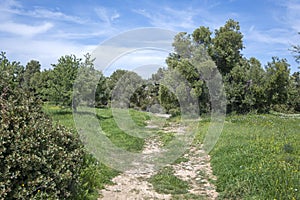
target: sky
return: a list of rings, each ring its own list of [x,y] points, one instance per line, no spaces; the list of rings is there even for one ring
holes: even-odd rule
[[[51,68],[51,64],[57,63],[58,58],[65,55],[75,54],[78,58],[89,52],[93,52],[98,46],[122,33],[140,28],[156,27],[178,32],[184,32],[191,33],[200,26],[207,26],[212,31],[224,25],[228,19],[234,19],[240,23],[245,49],[241,52],[246,58],[255,57],[260,60],[263,66],[275,56],[286,59],[291,66],[291,72],[298,71],[299,64],[295,63],[293,56],[289,50],[293,44],[300,44],[300,0],[290,0],[198,0],[179,0],[152,0],[137,1],[129,0],[116,1],[100,0],[71,0],[28,0],[24,1],[18,0],[0,0],[0,51],[4,51],[9,60],[19,61],[25,66],[27,62],[34,59],[40,61],[43,70]],[[164,65],[166,53],[150,51],[137,52],[130,57],[128,55],[113,62],[115,66],[129,67],[133,65],[137,66]]]

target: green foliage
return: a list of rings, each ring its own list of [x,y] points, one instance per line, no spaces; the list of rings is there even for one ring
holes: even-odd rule
[[[224,26],[215,31],[215,36],[212,41],[213,45],[212,53],[211,56],[212,58],[215,62],[219,70],[222,75],[225,75],[230,72],[233,67],[240,61],[241,57],[240,51],[244,48],[243,46],[243,42],[242,40],[243,36],[240,30],[239,22],[233,21],[235,20],[229,19]]]
[[[162,169],[161,169],[158,173],[152,176],[149,180],[149,181],[153,186],[156,192],[160,193],[169,194],[183,194],[187,193],[189,188],[189,184],[187,182],[180,179],[174,175],[174,171],[170,168],[172,167],[166,167]]]
[[[289,107],[293,109],[293,111],[300,112],[300,72],[296,72],[291,75],[293,76],[290,76],[290,82],[288,90],[288,101]]]
[[[41,108],[34,99],[27,95],[22,89],[16,88],[17,83],[14,69],[16,65],[7,61],[7,59],[2,57],[1,64],[2,79],[0,79],[0,147],[0,184],[1,186],[0,197],[6,199],[72,199],[79,180],[80,172],[84,152],[83,147],[78,137],[62,126],[56,125],[42,113]]]
[[[131,71],[123,70],[116,70],[107,80],[107,84],[110,91],[109,94],[109,100],[114,103],[114,107],[123,108],[135,108],[139,109],[146,110],[148,106],[155,103],[155,99],[151,99],[148,95],[154,95],[150,92],[155,92],[155,86],[154,89],[152,83],[148,83],[144,80],[136,73]]]
[[[99,195],[99,189],[103,189],[105,184],[109,184],[111,183],[111,179],[119,174],[118,172],[110,168],[105,165],[98,162],[93,156],[93,155],[86,153],[84,157],[84,161],[83,168],[81,171],[80,178],[79,182],[80,182],[79,186],[77,187],[76,196],[74,199],[83,200],[81,199],[92,200],[97,199]]]
[[[102,81],[103,77],[103,73],[99,71],[94,68],[94,64],[93,63],[95,59],[92,59],[90,54],[87,54],[83,57],[85,57],[84,61],[79,63],[79,67],[78,67],[76,79],[74,81],[74,85],[72,89],[73,91],[73,99],[72,97],[73,103],[73,109],[76,111],[78,105],[83,105],[94,106],[95,104],[95,99],[97,88],[97,84],[95,83]],[[101,91],[102,87],[98,87],[98,93],[101,93],[106,91]],[[97,96],[100,100],[101,99],[98,94]]]
[[[194,30],[192,36],[193,36],[193,40],[197,43],[200,44],[204,44],[205,47],[208,48],[211,46],[212,39],[211,36],[212,32],[209,29],[209,27],[200,26],[200,27]]]
[[[39,86],[38,82],[38,78],[40,74],[40,70],[41,66],[39,62],[35,60],[31,60],[31,61],[27,63],[24,73],[23,78],[24,78],[24,82],[23,87],[28,91],[34,94],[36,94],[37,91]]]
[[[99,73],[98,78],[98,82],[97,87],[95,93],[95,106],[98,107],[103,107],[108,105],[109,99],[110,91],[107,84],[107,78],[101,73],[103,72],[97,72]]]
[[[1,83],[0,88],[1,92],[7,84],[8,85],[10,86],[10,90],[13,91],[14,89],[22,86],[23,82],[24,67],[19,64],[21,63],[15,61],[11,62],[7,59],[4,52],[1,52],[0,59],[0,69],[1,73],[0,74],[0,80],[2,84]]]
[[[111,83],[110,84],[114,83],[114,87],[112,89],[111,93],[112,103],[113,103],[115,107],[122,108],[128,108],[138,106],[140,106],[140,100],[143,96],[143,91],[142,89],[145,82],[144,81],[137,73],[129,71],[127,71],[123,73],[123,71],[118,71],[117,69],[116,74],[112,74],[112,78],[109,79]]]
[[[81,59],[76,58],[76,56],[74,55],[67,56],[60,57],[57,64],[53,64],[53,69],[51,72],[51,79],[49,91],[50,100],[61,106],[69,107],[72,105],[73,95],[73,85],[77,75],[78,70],[80,65]]]
[[[250,60],[243,59],[240,65],[235,66],[225,77],[226,98],[228,102],[227,111],[229,112],[246,113],[255,110],[259,112],[263,112],[267,111],[268,107],[265,91],[266,74],[262,68],[260,62],[254,58],[250,58]]]
[[[160,85],[159,90],[159,97],[160,103],[168,113],[170,110],[174,110],[173,114],[177,114],[177,112],[175,112],[175,110],[178,110],[179,113],[179,103],[174,93],[171,93],[168,89],[168,88],[162,85]]]
[[[193,32],[193,41],[188,33],[182,32],[175,36],[173,44],[175,50],[175,54],[170,54],[166,61],[169,68],[164,73],[164,77],[162,78],[164,86],[160,88],[161,103],[169,107],[165,107],[168,112],[172,109],[177,113],[180,111],[176,105],[176,101],[175,96],[180,103],[181,108],[184,108],[184,112],[189,112],[193,115],[194,114],[199,115],[198,110],[193,109],[199,106],[201,112],[209,112],[210,108],[210,97],[206,80],[211,79],[215,66],[210,60],[208,53],[209,49],[209,45],[204,42],[210,42],[210,33],[208,29],[203,27],[201,27]],[[172,91],[174,94],[172,98],[171,93]],[[209,34],[206,37],[205,34]],[[168,92],[169,89],[171,92]]]
[[[300,164],[300,138],[298,133],[300,118],[283,117],[268,115],[240,115],[238,116],[232,116],[227,118],[223,132],[217,144],[211,154],[213,159],[211,161],[214,172],[218,178],[217,183],[217,188],[220,193],[220,198],[231,199],[300,199],[299,191],[300,179],[299,162]]]
[[[35,73],[31,80],[31,84],[34,85],[35,95],[38,98],[44,102],[52,100],[51,99],[51,86],[52,70],[45,70],[39,73]]]
[[[284,104],[287,102],[288,94],[289,78],[290,68],[289,70],[289,65],[285,59],[279,60],[279,58],[273,57],[271,62],[269,62],[266,68],[267,78],[266,88],[267,100],[269,104],[269,105]]]
[[[294,54],[295,59],[297,63],[300,63],[300,45],[292,45],[292,49],[291,50]],[[297,33],[300,34],[300,32]]]

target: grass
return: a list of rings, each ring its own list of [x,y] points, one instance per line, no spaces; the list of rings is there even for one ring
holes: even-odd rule
[[[162,131],[158,131],[157,133],[159,137],[162,142],[163,146],[165,146],[169,144],[175,137],[174,133],[170,133],[170,132],[167,133]]]
[[[44,112],[50,116],[53,120],[53,121],[57,122],[62,125],[63,125],[72,130],[75,131],[75,124],[73,118],[71,109],[63,109],[58,106],[56,106],[49,104],[44,104],[43,109]]]
[[[211,153],[211,162],[214,173],[218,179],[215,183],[221,199],[300,199],[300,118],[296,116],[266,115],[233,115],[226,118],[223,131],[215,147]],[[110,109],[97,109],[96,115],[102,128],[105,133],[114,144],[128,151],[138,152],[142,150],[145,141],[141,138],[129,135],[118,127]],[[196,199],[201,197],[188,196],[188,184],[174,176],[171,168],[163,168],[163,169],[149,179],[157,192],[161,193],[172,194],[175,199]],[[44,109],[55,121],[66,126],[75,131],[75,129],[72,112],[66,109],[62,110],[58,107],[45,105]],[[116,171],[100,163],[99,168],[101,183],[102,186],[110,182],[111,178],[117,175]],[[199,124],[199,130],[192,145],[200,145],[208,129],[210,122],[209,118],[202,118]],[[146,113],[130,110],[129,113],[137,127],[145,127],[145,120],[150,119]],[[165,145],[172,141],[174,134],[168,134],[158,133]],[[185,161],[184,157],[180,157],[174,163]],[[168,121],[175,122],[179,120],[175,118]],[[167,123],[161,122],[162,125]],[[144,129],[136,129],[141,131]]]
[[[156,192],[160,193],[169,194],[184,194],[188,193],[189,186],[187,182],[182,180],[178,178],[174,175],[174,172],[171,167],[166,167],[162,169],[158,172],[158,173],[152,176],[149,180],[149,181],[153,186]]]
[[[194,194],[189,193],[185,194],[174,195],[172,196],[172,200],[206,200],[207,198],[203,196],[196,195]]]
[[[141,138],[135,137],[120,129],[114,118],[110,109],[96,109],[97,117],[99,120],[100,118],[99,122],[102,129],[105,133],[105,134],[110,140],[110,141],[118,147],[125,149],[127,151],[134,152],[138,152],[142,150],[144,145],[144,140]],[[135,122],[141,126],[145,126],[145,122],[143,122],[147,119],[147,115],[143,113],[132,110],[130,110],[130,115],[135,117],[133,117],[134,122]]]
[[[119,128],[113,118],[111,109],[96,109],[96,116],[102,129],[111,141],[117,146],[129,151],[137,152],[142,150],[144,143],[143,139],[134,137],[126,133]],[[82,177],[85,184],[97,185],[99,189],[103,189],[105,184],[112,184],[111,179],[121,173],[113,169],[102,163],[93,161],[96,158],[88,158],[89,156],[87,154],[87,162],[89,162],[88,167],[83,170],[84,175]],[[43,107],[44,112],[46,113],[53,119],[54,123],[58,123],[65,126],[75,132],[76,128],[71,109],[61,109],[60,107],[48,104],[45,104]],[[145,113],[140,112],[133,110],[129,110],[129,113],[133,120],[136,125],[140,127],[144,127],[146,125],[145,120],[149,119],[149,116]],[[98,191],[93,191],[93,193],[88,196],[81,197],[86,199],[96,199],[98,195]],[[88,117],[89,113],[85,113],[82,117]]]
[[[137,152],[141,151],[143,147],[144,143],[143,139],[132,136],[127,133],[119,128],[113,116],[111,109],[96,109],[96,116],[99,120],[100,125],[105,134],[111,141],[114,144],[118,147],[125,149],[126,151]],[[71,130],[76,131],[75,123],[73,118],[73,114],[71,109],[61,109],[60,107],[47,104],[45,104],[43,108],[45,113],[51,116],[54,121],[59,123],[71,129]],[[146,125],[145,121],[149,119],[149,116],[145,113],[134,110],[129,110],[130,115],[137,126],[142,127]],[[84,115],[89,115],[87,114],[81,114]]]
[[[218,178],[216,185],[220,194],[220,198],[233,199],[300,199],[300,136],[299,132],[300,128],[300,118],[281,118],[277,116],[267,115],[245,115],[241,116],[228,116],[221,136],[217,144],[211,153],[212,157],[212,165],[214,172]]]

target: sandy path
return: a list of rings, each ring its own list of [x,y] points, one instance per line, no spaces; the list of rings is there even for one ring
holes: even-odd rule
[[[206,197],[206,199],[216,199],[218,195],[216,191],[216,187],[209,180],[216,180],[216,178],[213,174],[212,169],[210,163],[210,156],[205,153],[205,151],[200,148],[195,147],[191,147],[188,153],[183,156],[189,160],[186,162],[182,162],[178,164],[172,166],[175,172],[174,175],[183,180],[188,182],[190,186],[189,192],[193,194],[201,196]]]
[[[152,184],[146,180],[155,174],[154,166],[148,165],[146,169],[139,169],[139,163],[134,163],[137,167],[134,169],[126,171],[112,179],[113,185],[107,185],[104,189],[100,191],[101,195],[97,200],[130,200],[153,199],[172,199],[172,194],[158,194],[153,188]],[[189,192],[195,195],[198,195],[208,199],[215,199],[218,195],[215,189],[215,186],[209,182],[209,179],[216,179],[212,174],[212,170],[210,164],[210,158],[201,148],[191,147],[184,156],[189,161],[171,165],[173,168],[177,177],[188,182],[190,184],[190,188]],[[157,137],[153,138],[150,138],[145,141],[145,146],[142,152],[142,154],[146,156],[152,153],[160,152],[162,144]],[[165,132],[173,132],[179,134],[183,134],[185,128],[171,124],[170,126],[160,129]],[[148,124],[148,128],[156,128],[157,126],[153,124]],[[141,163],[140,166],[144,166]]]

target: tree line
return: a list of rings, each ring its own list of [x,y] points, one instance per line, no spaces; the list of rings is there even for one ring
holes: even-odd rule
[[[66,107],[74,106],[75,111],[80,102],[85,102],[91,106],[104,107],[110,106],[115,101],[121,107],[129,107],[143,110],[164,111],[175,115],[180,113],[180,103],[178,99],[178,95],[197,100],[200,114],[210,112],[212,100],[207,85],[207,81],[202,76],[207,66],[194,66],[193,62],[197,59],[204,63],[209,60],[213,61],[221,75],[225,90],[227,102],[226,109],[228,113],[267,112],[273,110],[284,112],[300,112],[300,71],[290,74],[290,66],[285,58],[274,57],[263,67],[259,60],[253,57],[247,59],[240,53],[244,48],[243,35],[240,31],[240,26],[238,22],[230,19],[221,27],[213,32],[207,27],[201,26],[197,28],[190,34],[183,32],[177,34],[173,41],[174,52],[166,58],[167,68],[160,68],[150,79],[145,80],[134,72],[123,70],[117,70],[107,77],[97,70],[90,54],[86,54],[82,60],[74,55],[68,55],[60,57],[57,63],[52,65],[52,69],[41,71],[41,64],[35,60],[28,62],[25,68],[15,62],[15,78],[18,79],[18,84],[34,96],[45,102],[51,102]],[[174,79],[177,73],[189,83],[188,88]],[[292,50],[295,54],[296,61],[299,62],[299,46],[293,46]],[[1,53],[2,60],[6,60],[5,53]],[[170,85],[169,89],[164,85]]]

